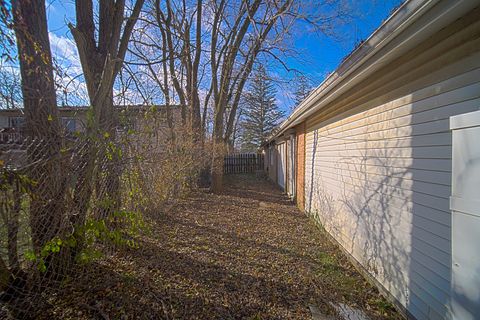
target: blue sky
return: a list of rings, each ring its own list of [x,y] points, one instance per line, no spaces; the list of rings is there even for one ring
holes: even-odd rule
[[[300,62],[291,58],[289,65],[298,69],[310,76],[309,78],[316,81],[317,83],[324,79],[325,75],[335,70],[343,58],[351,52],[357,43],[368,38],[371,33],[381,25],[382,21],[388,17],[391,10],[399,5],[403,1],[395,0],[375,0],[371,1],[352,1],[352,7],[354,16],[351,21],[338,30],[338,39],[317,34],[307,33],[300,35],[295,42],[295,47],[304,53],[305,62]]]
[[[345,56],[351,52],[359,42],[366,39],[381,25],[384,20],[388,18],[393,9],[399,6],[404,1],[398,0],[365,0],[355,1],[351,2],[353,16],[350,21],[337,30],[335,37],[330,37],[309,32],[297,35],[295,39],[294,44],[295,49],[299,52],[300,59],[296,58],[292,58],[287,60],[289,67],[299,70],[309,78],[312,86],[317,87],[324,80],[326,76],[337,68]],[[288,112],[293,105],[292,94],[293,89],[291,84],[287,84],[288,87],[283,86],[279,88],[278,100],[284,109]]]
[[[307,31],[296,33],[292,45],[299,56],[286,58],[287,66],[298,70],[307,75],[313,87],[318,86],[328,74],[334,71],[345,56],[349,54],[358,42],[367,38],[389,15],[392,9],[400,4],[401,0],[349,0],[353,16],[349,22],[337,29],[335,38]],[[58,61],[66,67],[81,72],[76,49],[67,25],[68,22],[75,23],[75,6],[73,0],[46,0],[48,20],[52,50]],[[279,84],[277,100],[283,109],[288,112],[293,105],[292,95],[295,90],[291,83]],[[279,65],[272,71],[280,78],[292,78],[294,74],[285,72]],[[82,84],[77,78],[78,83],[74,90],[82,90]]]

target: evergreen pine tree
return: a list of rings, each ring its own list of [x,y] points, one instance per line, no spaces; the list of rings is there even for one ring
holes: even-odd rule
[[[273,81],[269,76],[264,66],[260,64],[255,68],[249,90],[244,94],[244,101],[243,114],[241,123],[243,134],[241,148],[243,152],[256,152],[260,146],[268,137],[279,123],[284,116],[284,112],[280,110],[276,103],[276,90]]]
[[[295,98],[294,96],[295,105],[292,107],[294,108],[300,104],[303,100],[307,98],[312,89],[308,79],[305,75],[299,75],[296,79],[296,85]]]

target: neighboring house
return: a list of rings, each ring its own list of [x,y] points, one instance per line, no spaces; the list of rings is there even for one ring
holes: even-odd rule
[[[480,12],[480,1],[410,0],[403,4],[315,90],[299,105],[267,143],[265,149],[265,166],[270,178],[295,199],[299,207],[315,218],[353,259],[359,267],[410,317],[418,319],[480,319],[480,160]]]
[[[75,132],[84,130],[85,117],[87,109],[86,107],[59,107],[59,112],[61,119],[61,123],[63,128],[68,132]],[[23,131],[25,123],[25,118],[23,109],[0,109],[0,129],[8,129],[19,132]]]
[[[0,143],[5,143],[20,142],[24,139],[24,135],[25,118],[23,109],[0,109]],[[85,128],[86,115],[87,107],[60,107],[59,112],[62,127],[65,131],[66,134],[73,134],[76,132],[83,132]]]
[[[141,130],[145,128],[147,123],[151,123],[155,119],[160,124],[157,129],[164,135],[167,127],[165,106],[133,105],[117,106],[118,115],[120,124],[118,130],[125,130],[131,129],[136,130]],[[3,143],[19,142],[23,140],[23,134],[25,123],[24,113],[23,109],[0,109],[0,144]],[[84,106],[73,106],[69,107],[58,107],[62,129],[67,136],[75,137],[75,134],[85,132],[87,117],[88,107]],[[180,111],[178,106],[171,106],[174,121],[180,121]]]

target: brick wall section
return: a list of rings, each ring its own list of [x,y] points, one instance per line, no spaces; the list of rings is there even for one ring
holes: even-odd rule
[[[305,180],[305,133],[306,129],[305,122],[304,122],[296,126],[295,130],[297,138],[296,159],[296,166],[295,170],[296,176],[296,202],[299,209],[303,211],[305,207],[305,196],[304,192]]]

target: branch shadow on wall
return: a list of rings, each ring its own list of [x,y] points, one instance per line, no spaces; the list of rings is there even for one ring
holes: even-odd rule
[[[348,252],[389,292],[413,315],[439,319],[448,318],[448,309],[451,272],[451,221],[448,208],[449,172],[436,172],[436,164],[450,159],[429,159],[422,148],[421,133],[415,126],[410,125],[403,128],[394,128],[395,136],[387,136],[385,129],[376,139],[370,139],[368,133],[363,140],[352,138],[333,140],[327,129],[318,129],[313,132],[311,159],[306,159],[307,173],[305,182],[307,199],[306,210]],[[443,182],[433,186],[434,192],[428,189],[435,176],[442,176]],[[373,123],[366,131],[373,133],[375,129]],[[413,113],[409,123],[417,123]],[[335,156],[331,150],[339,151]]]

